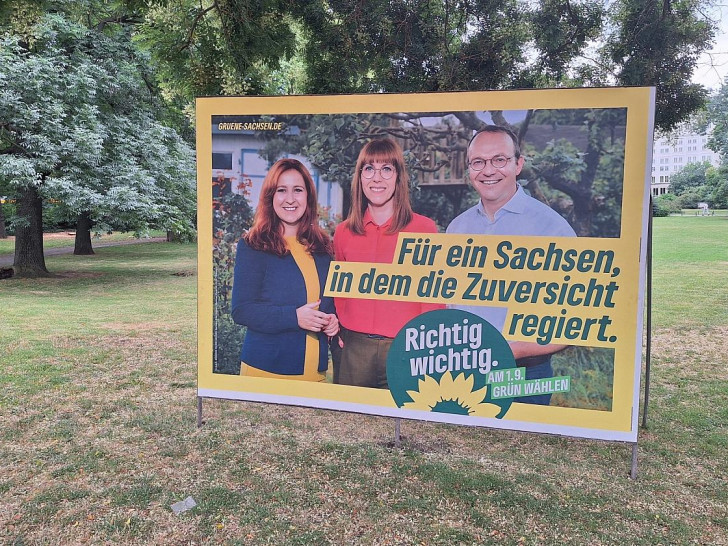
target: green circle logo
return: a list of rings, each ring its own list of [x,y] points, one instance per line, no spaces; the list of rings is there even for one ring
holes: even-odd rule
[[[390,391],[397,406],[401,408],[482,417],[503,418],[512,403],[512,398],[492,397],[493,386],[504,383],[511,378],[520,376],[521,370],[517,369],[510,347],[498,330],[477,315],[459,310],[447,309],[431,311],[418,316],[406,324],[395,337],[388,354],[387,363],[387,375]]]

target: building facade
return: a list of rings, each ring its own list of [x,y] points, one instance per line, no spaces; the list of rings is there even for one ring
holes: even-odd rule
[[[714,166],[719,166],[719,155],[706,146],[709,139],[709,134],[703,135],[693,131],[690,127],[685,126],[668,135],[654,138],[651,180],[651,189],[653,197],[669,193],[670,177],[690,163],[701,163],[707,161]]]

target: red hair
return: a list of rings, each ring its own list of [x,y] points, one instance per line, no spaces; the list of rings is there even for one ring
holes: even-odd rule
[[[313,180],[307,168],[297,159],[285,158],[277,161],[272,165],[265,177],[261,190],[258,206],[255,213],[252,227],[243,237],[247,244],[253,249],[272,253],[278,256],[284,256],[288,251],[283,235],[284,231],[283,224],[275,212],[273,206],[273,198],[277,188],[280,176],[286,171],[294,170],[302,175],[307,195],[306,209],[298,225],[297,240],[306,247],[310,253],[321,252],[331,255],[332,251],[330,238],[319,225],[317,196]]]
[[[394,212],[391,224],[386,233],[398,233],[411,222],[413,215],[409,192],[409,177],[406,167],[402,149],[392,138],[382,138],[369,141],[362,149],[358,157],[351,185],[351,207],[346,226],[354,233],[360,235],[364,235],[364,227],[363,218],[368,206],[368,201],[363,192],[361,174],[363,167],[374,162],[389,163],[395,167],[397,175],[395,189],[393,196]]]

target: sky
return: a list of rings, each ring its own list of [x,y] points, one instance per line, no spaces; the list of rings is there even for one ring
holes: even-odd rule
[[[728,5],[724,4],[722,5],[718,4],[714,9],[713,17],[720,19],[719,29],[716,35],[715,43],[710,52],[702,55],[697,62],[692,79],[693,82],[702,84],[711,89],[716,90],[720,87],[728,74]]]

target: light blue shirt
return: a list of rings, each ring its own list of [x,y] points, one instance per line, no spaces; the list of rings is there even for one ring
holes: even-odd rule
[[[569,223],[558,213],[540,201],[526,194],[522,187],[518,184],[516,193],[508,202],[495,213],[493,222],[488,218],[481,201],[455,218],[447,228],[446,233],[501,235],[514,235],[533,236],[572,237],[576,235]]]
[[[519,184],[513,197],[495,213],[493,221],[491,221],[485,212],[481,201],[455,218],[447,227],[446,233],[499,235],[567,237],[577,236],[568,222],[559,214],[548,206],[527,194]],[[506,307],[454,305],[451,307],[473,313],[483,318],[500,331],[502,331],[507,313]]]

